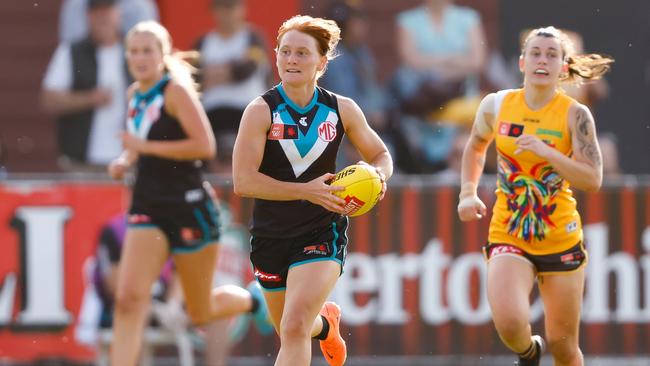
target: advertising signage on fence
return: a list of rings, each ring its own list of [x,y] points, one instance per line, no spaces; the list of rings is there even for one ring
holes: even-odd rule
[[[352,219],[349,235],[350,245],[344,273],[332,295],[344,310],[342,332],[346,334],[350,355],[490,355],[507,353],[494,331],[486,298],[484,261],[479,249],[487,236],[487,220],[463,225],[456,218],[457,189],[444,187],[391,187],[385,199],[370,214]],[[46,186],[32,186],[13,182],[0,188],[0,239],[3,250],[0,260],[0,359],[31,360],[42,358],[64,358],[83,361],[95,358],[94,349],[77,342],[74,330],[78,323],[80,306],[84,290],[83,265],[94,251],[99,228],[111,217],[125,208],[126,189],[119,186],[96,184],[66,184]],[[627,186],[578,196],[584,224],[585,242],[589,255],[583,315],[581,345],[585,353],[593,355],[648,355],[647,339],[650,334],[650,186],[631,187]],[[277,337],[265,337],[249,332],[235,350],[236,354],[260,356],[277,352]],[[221,199],[231,207],[233,220],[247,224],[252,202],[232,195],[230,187],[219,187]],[[532,320],[536,332],[543,332],[542,304],[537,295],[533,294]],[[489,206],[493,198],[489,189],[481,192]]]

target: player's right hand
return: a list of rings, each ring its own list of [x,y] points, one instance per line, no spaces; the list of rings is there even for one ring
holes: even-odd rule
[[[340,186],[333,186],[328,183],[335,177],[335,174],[327,173],[304,184],[304,193],[305,199],[313,203],[321,206],[330,211],[342,214],[345,203],[346,201],[334,194],[336,193],[334,192],[343,191],[346,189]]]
[[[117,180],[123,179],[125,173],[128,169],[128,165],[123,159],[117,158],[119,159],[115,159],[109,164],[108,169],[108,173],[111,178]]]
[[[461,198],[457,208],[459,217],[461,221],[465,222],[478,220],[482,218],[486,215],[487,211],[485,204],[475,195],[471,195]]]

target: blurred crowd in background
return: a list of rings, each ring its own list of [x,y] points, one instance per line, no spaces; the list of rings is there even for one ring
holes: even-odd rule
[[[373,3],[359,0],[335,0],[308,7],[313,14],[335,20],[342,29],[342,41],[339,45],[337,58],[330,62],[326,73],[319,82],[320,86],[357,100],[370,124],[388,144],[396,163],[397,172],[404,174],[435,174],[449,183],[457,183],[460,166],[459,160],[480,99],[487,93],[502,89],[519,87],[521,82],[516,57],[507,58],[494,40],[488,41],[485,24],[479,11],[451,0],[420,0],[394,14],[394,30],[391,34],[395,67],[388,73],[378,67],[378,61],[370,41],[378,36],[369,33]],[[159,11],[155,0],[62,0],[59,16],[59,43],[52,55],[42,80],[39,105],[55,122],[56,146],[58,157],[49,171],[80,172],[103,172],[107,163],[118,154],[121,148],[118,134],[124,125],[126,109],[125,90],[131,80],[124,63],[123,34],[137,21],[149,19],[159,20]],[[255,11],[243,0],[209,0],[214,27],[195,41],[193,48],[199,52],[196,77],[201,86],[202,102],[210,120],[218,145],[217,159],[209,164],[209,172],[230,175],[232,149],[240,118],[247,103],[278,82],[274,70],[273,45],[257,26],[247,21],[247,12]],[[581,86],[565,86],[565,92],[592,108],[611,97],[607,79]],[[615,178],[622,173],[618,157],[618,140],[617,135],[599,127],[605,165],[605,178]],[[571,35],[577,52],[608,52],[604,50],[587,48],[590,41],[571,29],[565,29]],[[339,162],[341,167],[360,159],[354,150],[344,145],[345,152]],[[0,174],[4,174],[6,155],[0,132]],[[494,173],[496,158],[490,158],[486,167],[487,173]]]

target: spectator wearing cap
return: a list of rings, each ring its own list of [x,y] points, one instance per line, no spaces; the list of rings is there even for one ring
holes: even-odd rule
[[[60,167],[65,170],[83,170],[104,171],[106,165],[121,153],[121,144],[118,135],[123,128],[126,110],[125,90],[128,85],[128,79],[120,33],[120,16],[114,0],[87,0],[87,16],[89,27],[89,34],[86,39],[69,44],[64,42],[57,47],[49,64],[42,85],[42,104],[45,110],[55,115],[57,119],[57,134],[60,153]]]
[[[213,0],[212,8],[215,24],[213,29],[202,36],[196,44],[195,49],[201,53],[201,61],[199,66],[203,105],[206,111],[217,141],[217,160],[213,169],[217,172],[231,173],[232,151],[236,135],[243,112],[248,103],[267,90],[271,83],[271,76],[266,44],[260,33],[245,21],[246,5],[244,0]]]

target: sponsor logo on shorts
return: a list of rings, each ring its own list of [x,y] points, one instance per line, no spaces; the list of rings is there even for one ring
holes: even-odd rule
[[[186,242],[190,242],[201,239],[202,237],[202,233],[200,229],[188,227],[184,227],[180,229],[180,235],[182,240]]]
[[[307,246],[303,248],[303,253],[306,255],[319,255],[323,256],[328,255],[328,247],[324,242],[323,244],[311,245]]]
[[[524,251],[519,248],[511,245],[495,245],[490,249],[489,258],[491,258],[495,256],[505,254],[509,254],[524,255]]]
[[[152,220],[150,216],[142,214],[133,214],[128,216],[128,224],[135,224],[133,225],[142,224],[147,224],[152,222]]]
[[[564,265],[571,266],[579,265],[583,260],[585,256],[583,252],[579,251],[576,251],[571,253],[565,254],[560,257],[560,260]]]
[[[255,268],[254,273],[255,277],[261,281],[270,282],[280,282],[282,279],[280,275],[274,274],[265,273],[265,272],[258,270],[260,269]]]
[[[203,199],[204,195],[203,190],[199,188],[200,189],[195,189],[186,191],[185,194],[185,200],[188,204],[189,203],[197,202]]]

